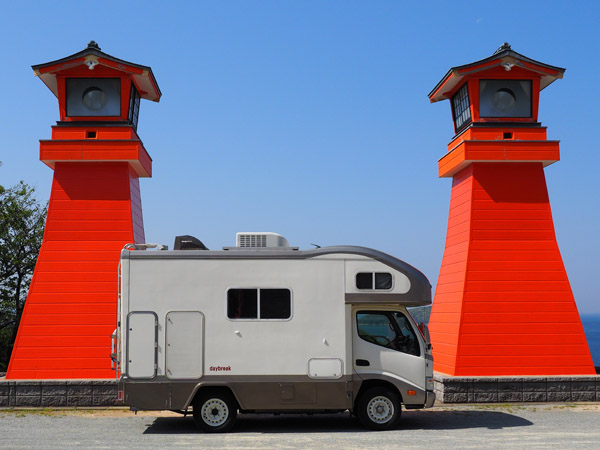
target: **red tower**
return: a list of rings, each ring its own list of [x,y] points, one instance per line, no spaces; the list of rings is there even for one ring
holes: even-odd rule
[[[546,128],[537,122],[540,91],[564,74],[564,69],[537,62],[513,51],[506,43],[489,58],[451,69],[429,95],[431,102],[450,99],[456,135],[448,145],[448,153],[439,160],[439,176],[453,178],[446,244],[430,319],[435,371],[454,376],[500,376],[596,374],[556,239],[543,168],[559,160],[559,142],[546,140]]]
[[[40,160],[54,170],[54,174],[43,241],[25,305],[6,378],[15,379],[114,378],[110,362],[110,335],[116,326],[117,270],[120,251],[126,243],[144,243],[139,177],[151,177],[152,161],[136,132],[141,97],[158,102],[161,94],[151,68],[121,60],[102,52],[93,40],[83,51],[59,60],[33,66],[34,73],[42,80],[58,99],[61,120],[52,128],[52,140],[40,140]]]

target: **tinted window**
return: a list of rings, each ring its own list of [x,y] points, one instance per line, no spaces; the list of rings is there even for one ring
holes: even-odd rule
[[[289,319],[291,316],[291,293],[289,289],[236,289],[228,289],[227,298],[227,316],[231,319]]]
[[[389,273],[375,273],[375,289],[391,289],[392,287],[392,275]]]
[[[257,299],[257,289],[229,289],[227,298],[228,302],[227,306],[228,312],[228,317],[234,319],[254,319],[258,318]]]
[[[291,304],[290,291],[287,289],[260,289],[260,319],[287,319],[291,317]]]
[[[396,334],[391,326],[389,318],[385,314],[379,313],[370,313],[358,312],[357,317],[358,333],[361,338],[369,342],[389,348],[392,348],[391,344],[395,338]]]
[[[372,273],[368,272],[370,273],[358,273],[356,276],[356,287],[359,289],[372,289],[373,287]]]
[[[358,289],[373,290],[371,289],[382,290],[387,290],[392,289],[393,285],[392,279],[392,275],[389,273],[382,273],[362,272],[356,274],[356,286]]]
[[[419,356],[420,352],[419,342],[415,333],[407,318],[402,313],[395,311],[359,311],[356,316],[357,330],[359,337],[364,340],[373,344],[412,355]]]

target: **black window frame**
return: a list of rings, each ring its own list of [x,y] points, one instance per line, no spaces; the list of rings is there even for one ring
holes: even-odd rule
[[[226,315],[228,320],[235,321],[288,321],[292,319],[293,315],[292,290],[288,288],[271,288],[273,287],[265,288],[232,287],[227,289],[226,296]],[[232,316],[231,311],[230,294],[233,291],[254,291],[256,296],[256,313],[255,317],[238,317]],[[265,302],[267,297],[265,291],[287,291],[288,309],[289,315],[286,317],[266,317],[267,307],[263,305],[263,294],[265,295]]]
[[[131,84],[129,103],[128,119],[136,132],[137,130],[141,97],[133,82]]]
[[[455,131],[456,134],[467,127],[472,121],[471,106],[468,88],[468,82],[465,82],[451,98],[451,106]],[[459,126],[458,122],[461,117],[466,113],[464,112],[468,112],[468,117],[464,117]],[[461,108],[459,112],[459,107]]]

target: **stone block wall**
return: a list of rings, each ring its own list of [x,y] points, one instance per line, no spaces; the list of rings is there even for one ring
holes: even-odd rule
[[[6,380],[0,379],[0,407],[88,407],[117,406],[117,382],[113,380]]]
[[[500,403],[523,402],[600,402],[600,376],[526,377],[454,377],[436,373],[434,377],[434,386],[437,402],[450,403]]]
[[[510,403],[533,402],[600,402],[600,376],[558,377],[453,377],[437,373],[434,376],[434,387],[436,395],[436,404],[445,403]],[[8,381],[0,378],[0,407],[105,407],[122,405],[117,399],[117,382],[113,380],[12,380]]]

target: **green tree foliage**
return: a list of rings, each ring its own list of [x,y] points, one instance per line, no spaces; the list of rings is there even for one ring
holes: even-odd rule
[[[33,196],[34,189],[22,181],[17,185],[7,188],[0,185],[0,371],[5,371],[8,364],[31,279],[41,244],[43,235],[46,212],[46,207],[39,204]]]

